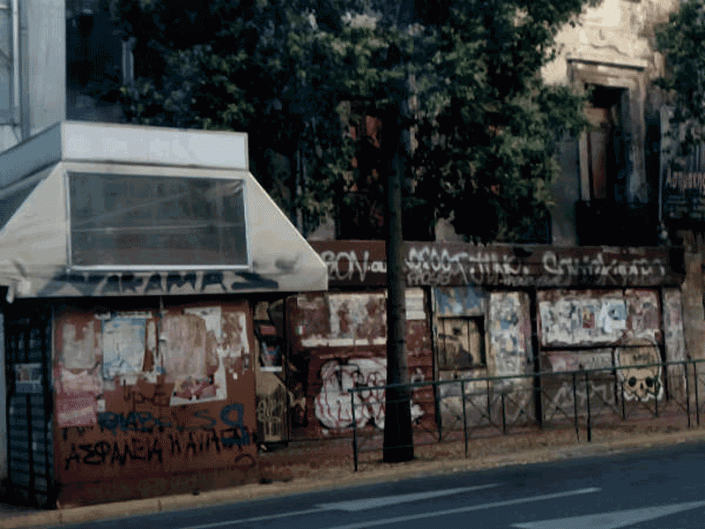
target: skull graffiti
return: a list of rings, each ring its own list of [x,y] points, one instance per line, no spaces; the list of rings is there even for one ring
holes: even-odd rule
[[[663,393],[663,384],[661,378],[661,366],[657,365],[642,367],[637,367],[661,362],[658,347],[654,344],[623,347],[616,348],[616,358],[619,376],[622,383],[624,399],[646,401],[653,399],[661,400]]]

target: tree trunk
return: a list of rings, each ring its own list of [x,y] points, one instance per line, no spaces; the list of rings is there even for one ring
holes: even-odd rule
[[[405,279],[403,274],[402,231],[402,211],[401,188],[407,163],[408,154],[401,117],[405,115],[406,101],[404,95],[407,91],[402,91],[402,95],[398,99],[398,106],[385,116],[383,126],[386,131],[384,149],[390,154],[387,166],[388,181],[387,188],[388,199],[386,251],[387,259],[387,385],[408,383],[409,379],[406,354]],[[413,438],[411,424],[410,392],[408,388],[401,387],[386,390],[386,406],[383,451],[383,461],[388,462],[401,462],[413,459]]]

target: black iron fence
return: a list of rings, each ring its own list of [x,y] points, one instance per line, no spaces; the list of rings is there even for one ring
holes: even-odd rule
[[[353,436],[352,443],[354,464],[357,471],[361,453],[382,450],[382,425],[362,425],[370,394],[383,399],[385,389],[402,388],[403,397],[386,405],[410,406],[423,414],[413,422],[413,446],[436,444],[446,441],[463,441],[466,458],[471,438],[516,434],[551,428],[574,429],[578,442],[582,432],[589,443],[597,426],[617,426],[624,423],[672,418],[683,427],[700,426],[701,414],[705,413],[705,359],[554,372],[542,372],[519,375],[443,380],[371,387],[355,387],[348,390],[351,401]]]

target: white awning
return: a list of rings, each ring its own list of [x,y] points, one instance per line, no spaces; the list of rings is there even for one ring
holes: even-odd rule
[[[8,298],[21,297],[213,294],[281,291],[294,292],[327,289],[327,270],[319,257],[247,169],[247,136],[243,134],[107,124],[64,122],[0,155],[0,284],[8,287]]]

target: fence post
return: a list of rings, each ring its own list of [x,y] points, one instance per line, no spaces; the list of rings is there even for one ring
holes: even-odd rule
[[[572,374],[572,385],[574,405],[574,425],[576,433],[576,437],[579,442],[579,431],[578,412],[577,393],[576,374],[574,371]]]
[[[357,472],[358,470],[358,450],[357,431],[357,427],[355,411],[355,401],[354,397],[355,393],[351,390],[350,392],[351,400],[352,420],[353,424],[353,445],[354,467],[354,471]]]
[[[655,417],[658,418],[659,416],[658,400],[658,396],[660,392],[660,388],[656,390],[655,399]],[[663,374],[665,379],[665,368]],[[664,364],[662,364],[661,367],[664,368]]]
[[[465,396],[465,381],[461,379],[461,404],[463,412],[463,432],[465,449],[465,456],[467,459],[468,451],[467,423],[467,418]]]
[[[693,362],[694,382],[695,386],[694,391],[695,396],[696,412],[696,424],[699,428],[700,424],[699,398],[698,388],[699,384],[697,370],[697,364],[694,360]]]
[[[623,372],[617,374],[616,379],[619,381],[619,385],[621,393],[621,400],[622,416],[624,421],[627,421],[626,408],[624,388],[624,380],[622,380]]]
[[[685,373],[686,407],[688,428],[691,429],[690,403],[689,380],[689,375],[686,361],[685,363],[684,361],[683,366]]]
[[[506,435],[507,431],[506,420],[505,397],[505,393],[501,393],[502,416],[502,427],[503,435]]]
[[[442,439],[442,435],[443,425],[442,427],[443,419],[442,412],[439,395],[441,390],[441,386],[433,384],[433,388],[434,392],[435,408],[437,419],[437,426],[438,442],[440,443]]]
[[[487,412],[488,426],[492,426],[493,422],[492,423],[491,408],[491,399],[492,397],[490,389],[490,382],[489,377],[486,382],[487,382],[487,388],[486,392],[487,398]]]
[[[589,373],[585,370],[586,401],[587,415],[587,441],[591,442],[592,437],[591,426],[591,417],[590,398],[590,394]]]

